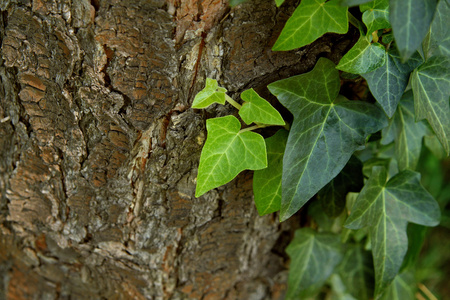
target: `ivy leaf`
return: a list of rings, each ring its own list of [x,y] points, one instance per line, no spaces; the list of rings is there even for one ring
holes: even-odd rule
[[[293,239],[286,249],[287,252],[291,259],[288,281],[288,289],[285,299],[295,299],[300,292],[310,287],[324,282],[332,273],[336,265],[338,265],[342,258],[340,241],[339,236],[327,233],[318,233],[309,228],[303,228],[297,230]]]
[[[392,26],[397,47],[401,55],[403,61],[405,61],[419,48],[429,29],[436,9],[437,0],[390,0],[390,22]]]
[[[350,245],[346,250],[342,261],[338,267],[337,270],[341,278],[349,293],[360,300],[367,300],[373,297],[373,283],[374,279],[373,268],[373,263],[371,254],[367,251],[365,251],[361,245]]]
[[[333,32],[342,34],[348,32],[348,24],[347,7],[338,6],[338,0],[333,0],[326,2],[326,0],[303,0],[286,23],[272,50],[277,51],[283,51],[290,50],[302,47],[311,43],[324,34],[328,32]]]
[[[366,3],[373,1],[374,0],[340,0],[339,3],[340,5],[345,6],[355,6]]]
[[[423,60],[417,51],[406,63],[402,63],[397,49],[391,48],[385,57],[385,61],[384,65],[373,71],[362,75],[366,80],[369,86],[370,91],[377,101],[381,106],[390,119],[392,117],[397,107],[397,105],[407,86],[410,73],[419,65],[423,62]]]
[[[437,56],[441,55],[442,56],[450,57],[450,34],[449,30],[450,18],[450,4],[448,1],[440,0],[438,4],[435,15],[428,34],[424,41],[424,51],[427,58],[429,58],[434,55]]]
[[[364,185],[362,169],[363,165],[361,161],[353,155],[340,173],[323,188],[319,192],[317,196],[318,199],[321,204],[321,208],[329,217],[334,218],[340,215],[345,207],[346,201],[346,195],[350,192],[359,192]]]
[[[405,299],[417,299],[415,296],[415,288],[416,283],[414,279],[414,275],[410,272],[403,272],[395,277],[395,278],[391,285],[387,288],[386,292],[385,292],[380,300]]]
[[[285,0],[275,0],[276,6],[279,7],[283,4]]]
[[[362,19],[368,30],[367,33],[370,34],[375,31],[381,29],[390,28],[391,26],[389,22],[389,0],[374,0],[374,1],[361,5],[360,9],[363,14]]]
[[[406,234],[407,222],[411,222],[427,226],[435,226],[439,223],[440,213],[439,206],[433,198],[420,184],[420,174],[412,171],[407,170],[397,174],[388,181],[387,178],[388,174],[384,167],[373,167],[372,174],[357,199],[346,222],[345,227],[352,229],[358,229],[369,226],[369,233],[371,240],[374,260],[376,284],[375,289],[375,296],[381,295],[388,285],[393,281],[399,270],[408,247],[408,243]]]
[[[255,171],[253,178],[253,183],[254,199],[259,215],[265,215],[280,210],[281,200],[281,190],[283,157],[288,136],[288,131],[281,129],[274,136],[265,139],[267,152],[268,167],[264,169]]]
[[[218,84],[216,80],[207,77],[205,88],[198,93],[194,99],[192,106],[194,108],[200,109],[205,108],[214,103],[225,104],[225,95],[226,89],[218,86]]]
[[[450,60],[448,57],[436,56],[431,58],[413,72],[411,80],[414,97],[416,120],[427,119],[446,151],[448,156],[450,152],[450,110],[449,106],[450,86]]]
[[[343,56],[336,68],[343,71],[350,73],[357,74],[362,74],[371,72],[380,67],[385,63],[385,59],[386,53],[384,46],[378,43],[371,43],[369,37],[365,36],[361,36],[357,43]]]
[[[395,154],[400,172],[401,171],[407,169],[414,170],[417,165],[421,151],[423,138],[427,131],[426,124],[422,122],[415,122],[414,103],[413,95],[411,89],[405,93],[393,118],[391,119],[387,128],[383,129],[383,138],[381,142],[383,144],[387,144],[393,140],[395,144]],[[392,132],[392,137],[385,138],[387,132]]]
[[[239,114],[244,122],[248,125],[254,122],[257,123],[257,122],[265,124],[275,125],[279,125],[283,126],[285,123],[279,112],[267,101],[258,95],[252,88],[241,93],[241,97],[245,102],[239,111]]]
[[[263,137],[256,133],[249,131],[240,132],[241,124],[237,118],[233,116],[219,117],[221,118],[208,119],[206,124],[208,133],[207,139],[201,154],[198,172],[196,192],[195,196],[199,197],[211,189],[218,187],[232,180],[242,171],[246,169],[255,170],[267,167],[267,158],[265,145]]]
[[[292,77],[271,84],[267,87],[293,115],[294,119],[290,132],[283,161],[282,200],[280,219],[285,220],[299,210],[307,201],[340,172],[350,158],[353,152],[365,144],[365,140],[368,135],[379,130],[387,125],[387,120],[382,110],[370,104],[359,101],[349,101],[342,96],[337,98],[340,86],[339,74],[333,63],[325,58],[320,58],[313,70],[308,73]]]

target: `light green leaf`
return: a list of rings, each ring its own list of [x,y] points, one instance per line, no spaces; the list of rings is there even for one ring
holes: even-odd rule
[[[324,34],[328,32],[333,32],[342,34],[348,32],[348,24],[347,7],[338,6],[338,0],[333,0],[326,2],[326,0],[302,0],[301,2],[287,22],[273,48],[274,51],[283,51],[290,50],[302,47],[311,43]]]
[[[309,228],[303,228],[297,230],[293,239],[286,249],[286,251],[290,257],[291,261],[289,269],[288,286],[287,294],[285,299],[296,299],[296,296],[303,290],[315,285],[319,285],[324,282],[332,273],[336,265],[340,262],[342,258],[340,241],[337,235],[325,233],[318,233]]]
[[[282,173],[283,157],[288,136],[288,131],[281,129],[276,134],[269,138],[265,139],[267,151],[268,167],[264,169],[255,171],[253,178],[253,183],[254,199],[259,215],[265,215],[280,210],[281,202],[281,183]]]
[[[387,120],[382,110],[370,104],[359,101],[349,101],[342,96],[338,97],[340,85],[339,75],[333,63],[325,58],[320,58],[315,67],[311,72],[278,81],[269,85],[268,88],[293,115],[294,119],[290,132],[283,161],[282,200],[280,219],[285,220],[299,210],[307,201],[340,172],[350,158],[353,152],[363,146],[368,135],[379,130],[387,125]]]
[[[403,61],[405,61],[419,48],[429,29],[436,9],[437,0],[390,0],[390,22],[392,26],[396,44]]]
[[[285,0],[275,0],[276,6],[279,7],[283,4]]]
[[[393,118],[391,119],[387,128],[383,129],[383,136],[387,135],[387,132],[392,132],[395,145],[395,156],[398,163],[398,167],[400,171],[407,169],[415,170],[418,162],[421,151],[423,138],[427,131],[426,124],[422,122],[415,122],[414,103],[413,95],[411,89],[405,93]],[[387,139],[383,137],[381,143],[386,144],[390,142],[391,138]]]
[[[411,81],[414,97],[416,120],[427,119],[446,151],[448,156],[450,152],[450,109],[449,105],[450,87],[450,58],[439,56],[435,56],[428,60],[412,73]]]
[[[367,300],[372,298],[374,286],[373,285],[374,280],[372,256],[369,251],[364,250],[361,245],[349,245],[344,254],[343,260],[338,267],[337,271],[341,278],[349,293],[360,300]]]
[[[414,279],[414,275],[410,272],[403,272],[395,277],[395,278],[391,285],[387,288],[386,292],[382,296],[381,300],[412,300],[419,299],[415,297],[415,290],[416,283]]]
[[[340,5],[345,6],[355,6],[366,3],[373,1],[371,0],[340,0],[339,3]]]
[[[368,35],[377,30],[381,29],[390,28],[389,17],[389,0],[374,0],[374,1],[361,5],[360,9],[363,14],[362,19],[368,30],[367,33]]]
[[[218,187],[232,180],[242,171],[246,169],[255,170],[262,169],[267,167],[267,158],[265,145],[263,137],[256,133],[249,131],[240,132],[241,125],[238,119],[233,116],[219,117],[221,118],[208,119],[206,124],[208,133],[207,139],[201,154],[198,172],[196,192],[195,196],[199,197],[211,189]]]
[[[241,106],[243,107],[239,110],[239,114],[244,122],[248,125],[254,122],[259,123],[274,125],[279,125],[283,126],[285,123],[279,112],[267,101],[259,96],[252,88],[241,93],[241,98],[246,102]]]
[[[192,108],[196,108],[198,109],[205,108],[214,103],[225,104],[225,95],[226,89],[218,86],[218,84],[216,80],[207,77],[205,88],[197,94],[193,101]]]
[[[434,55],[435,56],[443,56],[450,57],[450,26],[449,28],[450,20],[450,3],[444,0],[440,0],[438,4],[434,18],[427,36],[424,41],[423,46],[425,54],[427,59]]]
[[[361,36],[357,43],[343,56],[336,68],[343,71],[355,74],[362,74],[371,72],[380,67],[385,63],[385,59],[386,53],[384,46],[378,43],[371,43],[369,37]]]
[[[375,289],[375,296],[381,295],[387,287],[394,279],[400,268],[408,246],[406,231],[407,223],[411,222],[427,226],[435,226],[439,223],[440,213],[439,206],[433,198],[420,184],[420,174],[409,170],[404,171],[387,180],[387,170],[383,167],[373,167],[372,175],[359,195],[357,200],[345,225],[349,229],[357,229],[368,226],[371,240],[374,261],[376,282]]]
[[[359,192],[364,184],[363,182],[362,163],[356,156],[352,156],[340,173],[318,192],[317,197],[321,206],[321,210],[325,212],[329,218],[334,218],[340,215],[345,207],[346,201],[346,197],[349,192]]]
[[[369,73],[363,74],[362,75],[366,80],[369,86],[370,91],[377,101],[381,106],[390,119],[392,117],[397,107],[397,105],[407,86],[410,73],[420,64],[424,61],[423,60],[418,52],[405,63],[403,64],[396,48],[391,48],[385,57],[385,64],[377,69]]]

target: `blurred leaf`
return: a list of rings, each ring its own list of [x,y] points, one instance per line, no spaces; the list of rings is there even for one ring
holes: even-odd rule
[[[248,0],[229,0],[229,5],[232,7],[236,6],[247,1]]]
[[[425,239],[428,228],[424,226],[412,223],[410,223],[407,228],[408,244],[408,249],[403,262],[400,272],[407,269],[412,269],[415,267],[421,251],[423,243]]]
[[[378,43],[371,43],[369,37],[361,36],[357,43],[343,56],[336,68],[343,71],[355,74],[363,74],[371,72],[382,66],[385,62],[386,52],[384,46]]]
[[[390,0],[390,22],[392,26],[396,44],[403,61],[405,61],[419,48],[429,29],[436,9],[437,0]]]
[[[449,106],[450,86],[450,58],[438,56],[434,56],[428,60],[412,73],[411,81],[414,94],[416,120],[421,120],[426,118],[444,147],[448,156],[450,153],[450,110]]]
[[[340,5],[347,6],[356,6],[365,3],[371,2],[373,0],[340,0],[339,3]]]
[[[302,0],[300,4],[286,23],[272,50],[277,51],[286,51],[302,47],[311,43],[324,34],[328,32],[333,32],[342,34],[348,32],[348,26],[347,7],[338,6],[338,0],[333,0],[326,2],[326,0]]]
[[[405,64],[401,63],[401,60],[397,50],[395,48],[391,48],[385,57],[385,62],[382,66],[371,72],[362,75],[366,80],[369,86],[370,91],[390,119],[392,117],[397,107],[397,105],[407,86],[410,73],[419,65],[423,62],[423,60],[418,52],[408,60]]]
[[[450,1],[441,0],[438,4],[434,18],[427,36],[424,41],[424,50],[427,59],[433,56],[443,56],[450,57],[450,26],[449,28],[450,20]]]
[[[381,295],[398,273],[408,246],[406,228],[408,222],[429,226],[435,226],[439,223],[440,211],[438,204],[433,198],[420,184],[420,174],[412,171],[406,170],[387,180],[387,172],[385,168],[376,166],[372,170],[372,175],[366,183],[357,200],[345,225],[349,229],[358,229],[369,225],[374,260],[376,283],[375,296]]]
[[[443,159],[448,156],[447,155],[441,143],[434,133],[433,135],[426,135],[424,138],[424,143],[427,148],[439,159]]]
[[[277,6],[278,7],[279,7],[283,4],[285,0],[275,0],[275,2]]]
[[[291,259],[289,270],[288,287],[285,299],[295,299],[300,292],[312,286],[323,284],[333,271],[335,267],[342,260],[341,247],[338,235],[326,233],[318,233],[308,227],[296,230],[294,238],[286,249],[286,251]]]
[[[267,153],[268,167],[264,169],[255,171],[253,177],[253,185],[254,199],[259,215],[265,215],[280,210],[281,202],[281,189],[283,156],[285,149],[288,136],[288,131],[281,129],[276,134],[269,138],[265,139]]]
[[[415,282],[413,274],[410,272],[405,272],[396,276],[391,285],[387,288],[386,292],[382,296],[381,300],[415,300]]]
[[[241,98],[245,101],[240,110],[239,109],[239,114],[244,122],[248,125],[254,122],[272,125],[285,125],[285,123],[279,112],[266,100],[259,96],[252,88],[241,93]]]

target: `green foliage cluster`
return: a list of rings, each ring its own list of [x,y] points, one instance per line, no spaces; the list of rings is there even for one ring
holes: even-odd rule
[[[410,299],[414,297],[414,279],[411,272],[424,237],[409,238],[408,222],[426,226],[436,226],[440,219],[440,210],[437,202],[421,184],[420,173],[416,172],[423,141],[432,152],[442,157],[450,154],[450,54],[449,28],[450,4],[448,0],[302,0],[286,24],[274,46],[275,51],[292,50],[309,44],[328,32],[347,33],[350,23],[360,30],[360,39],[342,58],[337,66],[327,58],[320,58],[311,72],[271,83],[267,88],[293,115],[293,122],[287,125],[278,111],[251,88],[241,94],[242,106],[226,94],[226,89],[219,87],[216,81],[208,78],[205,87],[194,99],[192,108],[205,108],[215,103],[224,104],[228,102],[235,106],[244,123],[251,126],[242,129],[240,121],[233,115],[207,120],[208,136],[201,155],[197,179],[196,198],[228,182],[243,170],[254,170],[254,198],[258,212],[263,215],[279,211],[280,221],[286,220],[302,208],[311,198],[316,197],[307,210],[317,230],[300,228],[286,250],[291,259],[286,299],[298,299],[315,295],[326,282],[332,287],[332,299]],[[349,73],[364,78],[376,102],[348,99],[340,94],[341,76]],[[253,130],[269,126],[285,126],[274,135],[265,139]],[[348,10],[351,5],[359,5],[361,19],[354,17]],[[279,7],[284,1],[275,1]]]

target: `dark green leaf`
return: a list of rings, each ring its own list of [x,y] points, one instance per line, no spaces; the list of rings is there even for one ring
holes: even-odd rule
[[[253,183],[254,199],[259,215],[265,215],[280,210],[281,202],[281,182],[282,174],[283,156],[288,136],[288,131],[281,129],[275,135],[269,138],[265,139],[267,151],[268,167],[264,169],[255,171],[253,178]]]
[[[368,30],[367,33],[370,34],[375,31],[381,29],[390,28],[389,17],[389,0],[374,0],[374,1],[361,5],[360,9],[363,14],[362,19]]]
[[[353,155],[341,172],[323,188],[319,192],[317,196],[320,203],[321,203],[322,209],[329,217],[333,218],[340,215],[345,207],[346,201],[346,196],[348,192],[359,192],[363,186],[362,162]]]
[[[387,120],[382,110],[370,104],[359,101],[349,101],[341,96],[337,98],[340,86],[339,75],[332,62],[324,58],[320,58],[315,67],[311,72],[286,79],[271,84],[267,87],[294,116],[294,120],[290,132],[283,161],[282,202],[280,219],[285,220],[299,210],[307,201],[340,172],[350,158],[354,151],[364,145],[367,136],[379,130],[387,125]]]
[[[390,22],[392,26],[397,48],[398,48],[403,61],[405,61],[419,48],[429,29],[436,9],[437,0],[390,0]]]
[[[241,106],[243,107],[239,110],[239,114],[244,122],[248,124],[260,122],[259,123],[274,125],[285,125],[285,123],[279,112],[267,101],[259,96],[252,88],[241,93],[241,98],[246,102]]]
[[[384,46],[378,43],[371,43],[369,37],[361,36],[357,43],[343,56],[336,68],[343,71],[355,74],[362,74],[371,72],[382,66],[385,62],[386,52]]]
[[[412,223],[408,225],[407,231],[408,241],[408,249],[404,259],[403,264],[401,270],[405,270],[410,268],[410,269],[415,267],[419,257],[422,247],[423,243],[425,239],[428,228],[424,226]]]
[[[397,50],[395,48],[391,48],[385,57],[385,64],[374,71],[366,74],[361,74],[367,81],[371,92],[388,116],[390,118],[392,117],[397,107],[397,105],[407,86],[410,73],[420,64],[423,62],[422,58],[418,52],[412,57],[405,64],[401,63],[401,60]]]
[[[371,299],[373,295],[374,283],[373,285],[374,280],[373,265],[372,257],[369,251],[365,251],[361,245],[350,245],[346,250],[341,264],[338,266],[337,271],[346,287],[348,292],[358,299],[363,300]]]
[[[283,51],[290,50],[302,47],[311,43],[324,34],[328,32],[345,33],[348,31],[348,26],[347,7],[338,6],[338,0],[333,0],[326,2],[326,0],[303,0],[294,12],[287,22],[273,48],[274,51]]]
[[[201,154],[198,172],[196,192],[195,196],[199,197],[211,189],[218,187],[232,180],[242,171],[246,169],[255,170],[267,167],[267,158],[265,145],[263,137],[256,133],[250,131],[240,132],[241,124],[237,118],[233,116],[227,116],[219,118],[208,119],[206,124],[208,133],[207,139]]]
[[[429,135],[425,136],[424,141],[425,146],[438,158],[443,159],[448,156],[447,155],[445,150],[437,137],[433,134],[434,135]]]
[[[414,101],[412,91],[410,90],[405,93],[393,118],[391,119],[387,128],[383,129],[383,136],[388,136],[382,140],[382,144],[386,144],[394,140],[395,146],[395,156],[398,163],[398,167],[400,171],[407,169],[415,170],[418,162],[421,151],[423,138],[427,132],[426,124],[422,122],[415,122],[414,105]]]
[[[406,231],[407,221],[427,226],[435,226],[439,223],[440,213],[439,206],[433,198],[420,184],[420,174],[407,170],[396,175],[388,181],[386,168],[382,167],[374,167],[371,176],[358,197],[345,226],[351,229],[357,229],[369,226],[374,261],[376,282],[375,291],[376,296],[381,295],[387,287],[394,279],[400,268],[408,246]]]
[[[424,51],[427,58],[429,58],[434,55],[437,56],[443,56],[450,57],[450,15],[450,3],[444,0],[440,0],[435,15],[428,34],[424,41]]]
[[[417,299],[415,296],[415,288],[416,284],[414,279],[414,275],[410,272],[405,272],[396,276],[391,285],[387,289],[385,293],[380,300],[412,300]]]
[[[225,95],[226,89],[218,86],[218,84],[216,80],[207,77],[205,88],[197,94],[192,104],[192,108],[199,108],[197,109],[205,108],[214,103],[225,104]]]
[[[331,274],[337,264],[341,261],[342,257],[339,238],[336,234],[318,233],[309,228],[303,228],[296,231],[294,238],[286,249],[287,252],[291,259],[288,283],[288,289],[285,299],[295,299],[300,292],[310,287],[324,282]]]
[[[412,73],[411,83],[414,94],[416,120],[420,120],[426,118],[444,147],[448,156],[450,152],[450,109],[449,105],[450,87],[450,58],[439,56],[434,56],[427,61]]]

